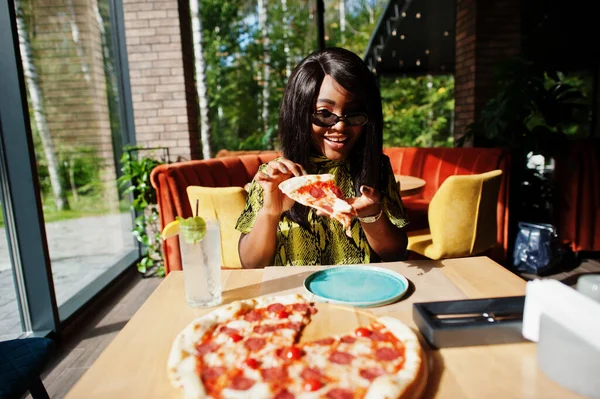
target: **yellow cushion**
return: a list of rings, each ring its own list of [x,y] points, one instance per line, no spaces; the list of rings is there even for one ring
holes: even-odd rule
[[[429,229],[409,234],[408,249],[432,259],[450,258],[468,256],[483,252],[494,245],[497,240],[497,203],[502,171],[496,170],[486,173],[471,175],[457,175],[448,177],[443,183],[433,197],[428,210]]]
[[[237,220],[244,208],[247,196],[247,192],[241,187],[217,187],[187,186],[187,193],[193,215],[196,211],[196,201],[198,201],[198,215],[204,218],[210,218],[217,219],[220,225],[221,239],[221,250],[222,266],[229,268],[241,268],[241,264],[238,251],[238,242],[241,234],[235,228]]]

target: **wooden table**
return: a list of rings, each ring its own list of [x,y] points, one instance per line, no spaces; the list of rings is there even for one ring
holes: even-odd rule
[[[396,180],[400,185],[400,194],[402,197],[414,195],[418,194],[422,192],[427,181],[413,176],[401,175],[395,175]]]
[[[66,398],[183,398],[181,392],[170,387],[166,374],[167,359],[173,339],[193,318],[204,314],[206,310],[189,308],[185,301],[182,272],[171,272],[73,388]],[[574,398],[580,397],[563,388],[545,376],[537,366],[535,344],[530,342],[433,350],[423,341],[423,346],[429,358],[430,373],[424,397],[429,398]],[[379,265],[404,274],[410,281],[411,287],[403,299],[393,304],[368,310],[377,315],[385,314],[395,316],[417,330],[412,319],[412,303],[417,302],[471,298],[524,295],[526,282],[486,257],[469,258],[438,261],[414,261],[387,263]],[[228,270],[223,272],[224,302],[264,295],[272,295],[302,291],[301,285],[305,277],[320,267],[272,267],[258,270]]]

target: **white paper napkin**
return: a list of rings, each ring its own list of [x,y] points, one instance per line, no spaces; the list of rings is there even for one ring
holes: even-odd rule
[[[600,350],[600,303],[582,294],[569,286],[555,280],[538,280],[527,282],[522,333],[526,339],[537,342],[539,338],[540,317],[542,313],[550,317],[565,328],[571,331],[582,339]]]

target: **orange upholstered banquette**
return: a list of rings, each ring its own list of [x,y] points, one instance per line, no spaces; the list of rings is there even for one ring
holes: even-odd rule
[[[488,255],[500,262],[505,261],[508,244],[508,228],[509,206],[508,208],[510,156],[508,150],[492,148],[413,148],[394,147],[383,150],[389,156],[395,173],[414,176],[424,179],[426,184],[422,194],[403,198],[411,222],[407,228],[411,230],[427,227],[427,209],[429,202],[443,181],[450,175],[480,173],[502,168],[503,173],[497,209],[498,233],[498,245]],[[276,152],[259,152],[255,153],[204,160],[181,162],[159,166],[154,169],[151,176],[152,185],[157,191],[161,227],[178,217],[189,217],[192,213],[186,194],[186,186],[197,185],[213,187],[238,186],[242,187],[251,180],[257,171],[260,164],[268,162],[280,154]],[[178,237],[173,237],[166,240],[164,247],[165,265],[166,272],[181,269],[181,260],[178,244]]]

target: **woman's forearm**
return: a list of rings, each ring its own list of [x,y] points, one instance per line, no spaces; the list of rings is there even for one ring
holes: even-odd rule
[[[242,267],[248,269],[261,268],[272,264],[276,248],[277,228],[281,215],[270,213],[263,208],[259,211],[254,225],[250,233],[241,236],[239,243],[239,254]]]
[[[380,218],[375,223],[368,223],[360,222],[370,246],[379,256],[384,261],[398,261],[404,259],[408,241],[405,232],[392,224],[384,212]]]

